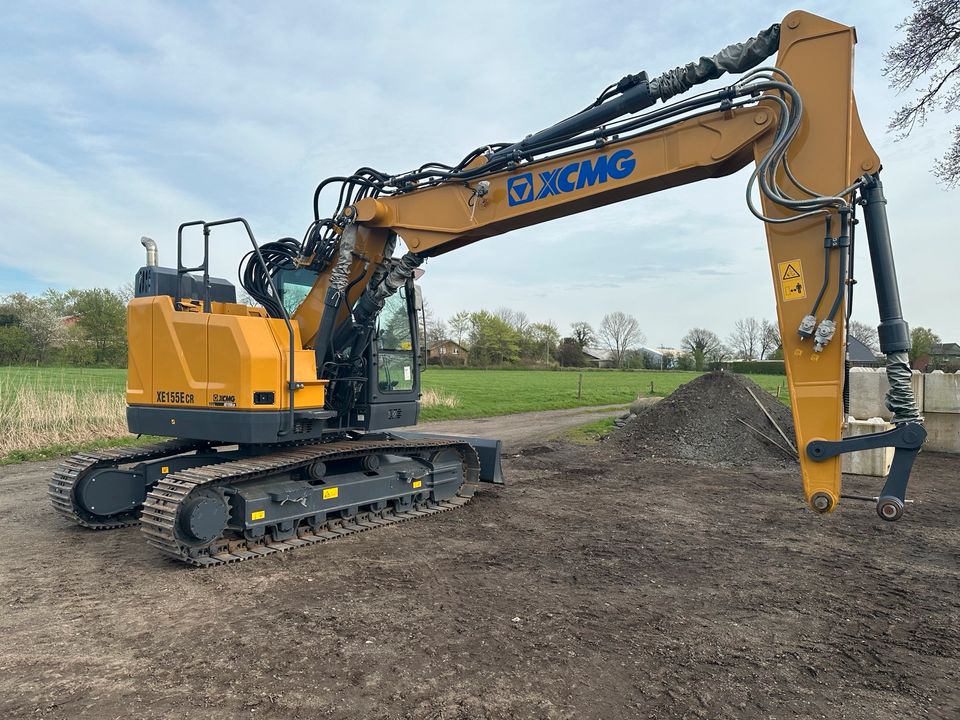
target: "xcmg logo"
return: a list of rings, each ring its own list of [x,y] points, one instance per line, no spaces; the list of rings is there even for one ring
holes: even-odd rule
[[[537,173],[537,179],[532,171],[509,178],[507,184],[508,205],[514,206],[604,183],[611,179],[622,180],[634,171],[636,164],[632,150],[623,149],[608,155],[602,155],[596,158],[571,163],[562,167]]]

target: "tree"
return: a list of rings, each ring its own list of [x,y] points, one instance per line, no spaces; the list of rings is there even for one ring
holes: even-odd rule
[[[890,86],[900,91],[906,91],[917,82],[923,85],[913,100],[899,109],[890,122],[890,129],[899,132],[899,138],[907,137],[917,124],[923,125],[930,113],[941,108],[948,113],[960,108],[960,0],[914,0],[914,12],[897,27],[906,30],[906,37],[886,53],[884,74],[889,80]],[[934,172],[941,181],[951,187],[960,183],[960,124],[953,128],[951,145],[943,156],[935,165]]]
[[[50,350],[61,345],[65,336],[65,327],[50,295],[39,297],[31,297],[23,293],[15,293],[4,298],[0,312],[7,326],[18,326],[20,332],[9,331],[6,340],[10,353],[13,347],[19,347],[18,355],[21,362],[31,362],[42,363],[48,359]],[[24,339],[28,345],[23,346]]]
[[[53,348],[61,345],[65,337],[65,326],[56,312],[45,302],[39,298],[32,298],[24,310],[22,318],[22,327],[29,334],[35,358],[38,363],[42,363],[47,359],[49,351]]]
[[[560,339],[559,329],[554,322],[549,321],[542,323],[535,323],[530,326],[530,337],[537,351],[537,360],[544,363],[549,363]]]
[[[911,330],[911,342],[912,346],[909,352],[909,359],[913,362],[926,355],[930,354],[932,346],[941,342],[941,338],[930,329],[918,326]]]
[[[695,369],[695,362],[693,357],[688,353],[681,353],[676,356],[674,360],[674,364],[677,370],[687,371]]]
[[[29,333],[20,325],[11,323],[12,324],[0,324],[0,365],[19,365],[30,361],[34,354],[33,347]]]
[[[427,344],[431,344],[435,342],[448,339],[448,333],[446,323],[434,312],[432,307],[424,300],[423,307],[423,322],[426,327]]]
[[[126,336],[125,332],[126,310],[123,301],[116,293],[104,288],[80,291],[74,306],[75,312],[78,316],[77,325],[82,332],[84,340],[92,346],[95,363],[115,366],[123,364],[126,352]]]
[[[781,344],[780,330],[778,324],[765,319],[762,322],[762,332],[760,342],[760,359],[771,359],[770,354],[778,349]]]
[[[625,356],[625,366],[631,369],[642,369],[661,370],[661,356],[654,352],[644,349],[633,349],[628,351]]]
[[[571,324],[572,337],[581,351],[586,347],[592,345],[596,340],[595,334],[593,328],[589,323],[582,321],[578,321]]]
[[[79,289],[70,289],[65,291],[61,291],[50,288],[41,296],[45,303],[61,318],[75,314],[75,304],[81,292]],[[132,283],[130,283],[131,290],[132,292]]]
[[[605,315],[601,322],[599,333],[600,339],[611,352],[617,368],[621,368],[627,351],[635,344],[644,342],[645,338],[640,329],[639,322],[633,317],[622,312],[617,311]]]
[[[858,340],[875,353],[879,352],[879,347],[878,332],[875,327],[859,321],[851,321],[849,324],[849,334]]]
[[[131,281],[127,281],[118,287],[115,292],[124,304],[128,304],[135,295],[134,283]]]
[[[734,354],[739,358],[745,360],[753,360],[762,354],[761,350],[762,338],[764,330],[762,322],[753,317],[736,320],[733,332],[728,340]]]
[[[705,359],[711,364],[723,363],[731,359],[734,354],[732,350],[721,342],[720,342],[714,347],[708,349]]]
[[[556,356],[557,360],[561,367],[581,367],[585,365],[585,359],[581,348],[575,338],[571,337],[567,337],[562,339],[557,349]]]
[[[519,344],[516,330],[500,317],[494,315],[486,311],[483,310],[470,314],[471,329],[470,334],[471,353],[469,358],[474,365],[501,365],[506,362],[513,362],[518,359],[518,352]]]
[[[712,360],[723,346],[718,336],[710,330],[703,328],[692,328],[683,338],[681,342],[682,347],[688,350],[693,358],[695,368],[698,372],[703,370],[707,361]]]
[[[468,333],[471,327],[470,318],[470,314],[465,310],[459,312],[450,318],[448,322],[452,337],[459,345],[463,345],[464,338]]]

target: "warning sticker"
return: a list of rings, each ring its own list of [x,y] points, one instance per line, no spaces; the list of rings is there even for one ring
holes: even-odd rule
[[[338,498],[339,494],[339,487],[331,487],[329,488],[324,488],[322,492],[322,499],[326,500]]]
[[[806,297],[806,289],[800,259],[778,263],[778,274],[780,281],[782,296],[784,301],[802,299]]]

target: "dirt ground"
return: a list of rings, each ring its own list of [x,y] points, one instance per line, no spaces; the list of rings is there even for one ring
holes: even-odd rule
[[[140,540],[137,528],[96,534],[70,525],[48,509],[44,488],[54,462],[0,468],[0,718],[430,718],[440,720],[496,718],[960,718],[960,559],[958,457],[923,453],[912,481],[913,504],[900,524],[882,524],[869,504],[847,501],[832,515],[819,518],[803,508],[797,473],[759,468],[737,471],[630,458],[610,442],[584,448],[550,440],[554,419],[531,415],[510,442],[504,468],[510,485],[485,490],[463,509],[260,560],[204,571],[163,561]],[[874,493],[876,483],[850,479],[848,492]],[[499,422],[488,421],[484,429],[494,435]],[[602,417],[583,413],[581,423]]]

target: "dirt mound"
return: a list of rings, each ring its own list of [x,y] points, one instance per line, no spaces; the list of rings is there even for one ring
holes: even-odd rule
[[[683,385],[668,397],[640,414],[611,437],[622,449],[643,457],[680,459],[731,466],[747,466],[759,464],[777,467],[793,466],[796,461],[771,441],[760,436],[758,432],[768,436],[782,446],[787,445],[751,395],[751,391],[795,445],[795,431],[790,410],[748,378],[728,373],[709,373]]]

